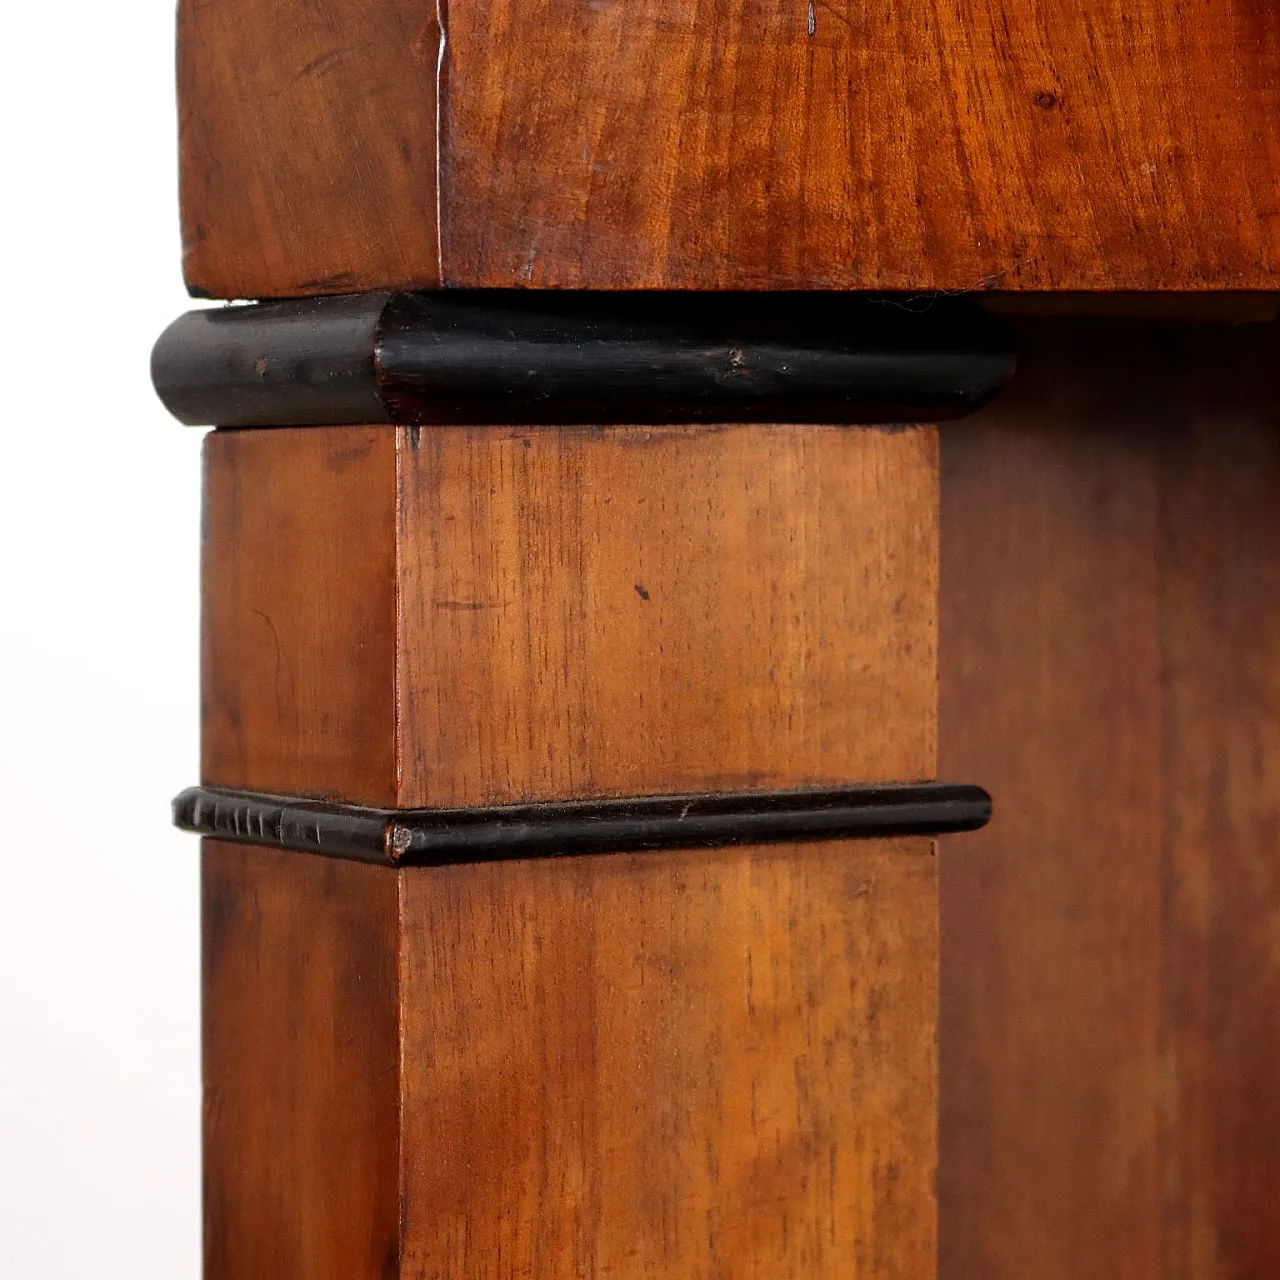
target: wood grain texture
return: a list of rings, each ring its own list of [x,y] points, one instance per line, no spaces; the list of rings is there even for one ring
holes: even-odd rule
[[[398,895],[393,871],[208,840],[202,862],[205,1275],[210,1280],[392,1280],[399,1266]],[[388,430],[217,432],[206,438],[204,495],[202,775],[207,779],[241,778],[249,787],[378,802],[394,801],[394,439]]]
[[[649,855],[404,872],[405,1274],[463,1280],[574,1280],[588,1276],[681,1280],[694,1276],[805,1280],[855,1276],[919,1280],[933,1274],[934,1217],[936,945],[935,861],[930,842],[919,840],[701,853],[676,860]]]
[[[1272,962],[1277,909],[1276,648],[1279,633],[1276,396],[1271,375],[1280,346],[1277,327],[1026,324],[1024,367],[1006,399],[943,437],[940,767],[986,784],[997,796],[994,822],[942,863],[940,1274],[944,1280],[1066,1280],[1089,1274],[1183,1280],[1262,1280],[1277,1273],[1272,1207],[1280,1180],[1280,1108],[1272,1095],[1280,1027]]]
[[[565,0],[477,0],[451,10],[442,155],[443,271],[450,282],[575,287],[1114,288],[1247,287],[1247,280],[1275,279],[1280,260],[1275,169],[1280,150],[1280,24],[1267,0],[1073,0],[932,0],[925,5],[744,0],[723,7],[659,0],[603,8],[587,18]],[[550,46],[564,52],[552,64],[533,51]]]
[[[438,282],[436,207],[436,79],[440,34],[434,0],[303,0],[279,5],[271,0],[178,0],[179,139],[183,249],[188,283],[196,294],[244,298],[365,291],[378,278],[427,288]],[[286,291],[273,286],[286,278],[292,283]]]
[[[909,780],[933,777],[935,748],[936,432],[808,427],[403,431],[400,454],[401,642],[400,653],[401,805],[482,804],[556,798],[791,787],[856,780]]]
[[[210,1280],[389,1280],[398,1275],[399,1253],[397,943],[397,888],[394,873],[380,868],[206,841],[202,872],[205,1276]]]
[[[472,0],[445,8],[432,0],[309,0],[283,7],[268,0],[184,1],[180,15],[183,193],[187,280],[213,296],[273,296],[445,283],[464,287],[1169,290],[1276,288],[1280,281],[1280,16],[1270,0],[948,0],[913,5],[862,0],[741,0],[717,5],[661,0],[579,6],[564,0]]]
[[[396,623],[395,440],[389,429],[363,428],[214,433],[206,438],[202,596],[202,780],[210,784],[386,805],[395,805],[395,663]]]
[[[934,777],[937,554],[937,440],[932,428],[898,431],[811,427],[393,430],[373,427],[216,432],[207,445],[204,604],[204,783],[403,807],[924,779]]]
[[[210,843],[204,870],[210,1280],[601,1276],[909,1280],[932,1274],[935,1251],[937,886],[931,842],[909,839],[396,870]],[[937,443],[934,431],[774,427],[646,430],[327,428],[216,433],[207,450],[205,780],[400,805],[863,779],[932,776],[936,722]]]

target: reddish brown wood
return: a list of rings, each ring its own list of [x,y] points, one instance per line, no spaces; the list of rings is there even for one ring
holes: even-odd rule
[[[327,431],[217,432],[206,438],[205,453],[202,681],[202,780],[225,786],[392,805],[396,798],[394,702],[396,621],[395,440],[390,429],[364,427]]]
[[[889,431],[815,427],[554,429],[332,429],[215,433],[207,444],[204,782],[216,785],[411,807],[931,778],[935,748],[936,436],[932,429]]]
[[[205,1276],[210,1280],[287,1277],[291,1280],[386,1280],[399,1274],[397,923],[395,874],[386,869],[207,841],[203,861],[203,988]]]
[[[426,288],[438,282],[435,127],[439,29],[435,0],[307,0],[279,5],[268,0],[180,0],[178,30],[182,231],[187,280],[194,292],[226,297],[358,292],[383,279]]]
[[[1107,390],[1082,379],[1072,360],[1047,351],[1026,361],[1021,383],[1003,404],[944,439],[940,695],[943,770],[964,769],[996,790],[993,824],[943,860],[941,1275],[946,1280],[1075,1279],[1090,1274],[1135,1280],[1159,1275],[1159,1182],[1160,758],[1155,542],[1157,498],[1147,439],[1122,439],[1103,428]]]
[[[583,17],[565,0],[478,0],[451,10],[442,150],[442,273],[456,283],[604,287],[985,289],[1245,287],[1276,281],[1280,258],[1273,173],[1280,148],[1280,27],[1267,0],[1073,0],[934,0],[926,5],[752,1],[715,9],[651,0]],[[534,51],[548,46],[562,52],[553,62]]]
[[[183,1],[180,20],[184,229],[188,283],[215,296],[271,296],[423,285],[572,287],[937,289],[1266,289],[1280,286],[1280,232],[1274,176],[1280,157],[1280,19],[1269,0],[930,0],[925,4],[758,0],[710,8],[652,0],[583,8],[563,0],[476,0],[446,8],[431,0],[308,0],[284,6],[269,0]]]
[[[596,1274],[678,1280],[707,1274],[778,1280],[930,1276],[934,1270],[936,931],[935,863],[930,842],[920,840],[540,862],[404,873],[404,1274],[494,1280],[520,1275],[569,1280]]]
[[[400,803],[408,805],[497,803],[549,798],[790,787],[851,780],[906,780],[932,777],[935,746],[936,434],[930,429],[895,432],[813,427],[407,431],[400,450]]]
[[[1280,1115],[1268,1088],[1280,1026],[1269,998],[1275,889],[1268,872],[1274,839],[1274,651],[1275,328],[1145,325],[1024,324],[1029,350],[1021,379],[1001,406],[945,435],[942,697],[944,770],[996,790],[997,823],[944,862],[942,1276],[1117,1275],[1188,1280],[1271,1277],[1275,1261],[1268,1215],[1280,1150]],[[750,586],[768,561],[783,598],[819,610],[852,608],[828,571],[867,557],[861,584],[930,579],[927,533],[905,522],[905,495],[925,492],[932,457],[925,433],[809,432],[672,432],[641,442],[624,433],[424,432],[394,439],[337,429],[217,437],[210,453],[211,572],[231,600],[268,599],[292,677],[314,708],[356,697],[371,669],[359,644],[315,644],[316,601],[337,612],[336,635],[369,599],[393,616],[399,578],[400,650],[402,785],[460,795],[560,785],[547,759],[586,761],[572,779],[640,776],[626,735],[555,737],[620,705],[623,728],[642,722],[649,701],[627,704],[642,655],[660,666],[675,643],[730,645],[699,687],[800,624],[787,608],[757,612]],[[438,880],[404,885],[432,925],[397,935],[448,1007],[415,998],[413,1017],[445,1018],[503,1044],[483,1019],[499,993],[511,1058],[484,1061],[480,1103],[424,1083],[441,1125],[496,1145],[498,1132],[568,1186],[616,1154],[649,1150],[592,1093],[634,1046],[609,1051],[545,1112],[565,1144],[546,1157],[532,1102],[505,1131],[481,1102],[502,1082],[527,1101],[525,1077],[501,1076],[501,1065],[616,1040],[600,1009],[625,997],[626,952],[669,956],[668,980],[689,969],[688,893],[657,870],[632,886],[644,926],[632,935],[601,884],[571,880],[513,903]],[[274,709],[275,648],[248,608],[209,614],[248,675],[226,687],[211,757],[278,778],[314,758],[336,792],[371,796],[393,776],[395,732],[354,735],[350,757],[305,746],[330,741],[327,717]],[[275,1026],[290,1006],[325,1009],[327,968],[295,964],[296,926],[275,925],[276,951],[253,950],[209,1013],[250,1032],[210,1039],[210,1069],[273,1111],[280,1153],[310,1150],[309,1121],[254,1064],[296,1056],[312,1022]],[[681,569],[696,605],[639,630],[601,588],[638,553],[679,566],[676,542],[692,539],[707,563],[751,526],[726,518],[725,497],[757,486],[792,505],[817,506],[839,547],[795,520],[739,568],[743,590],[709,610],[710,570]],[[535,1191],[496,1235],[509,1247],[568,1266],[616,1255],[623,1210],[605,1185],[580,1219],[547,1221]],[[219,1168],[242,1160],[256,1208],[242,1257],[250,1275],[269,1254],[270,1217],[294,1202],[271,1190],[283,1176],[240,1129],[210,1155]],[[812,636],[853,646],[887,674],[910,653],[892,597]],[[928,707],[910,680],[878,729],[843,739],[850,770],[929,737]],[[676,699],[679,667],[660,689],[666,714],[691,716],[678,742],[721,743],[713,707],[739,707],[740,734],[752,731],[753,703]],[[770,946],[781,954],[848,910],[848,894],[830,892],[831,918],[792,896]],[[207,881],[248,930],[276,873],[247,865],[242,876]],[[775,855],[757,850],[725,881],[698,879],[702,913],[740,921],[741,868]],[[419,716],[422,692],[449,688],[502,715],[483,722],[484,746],[461,711]],[[513,639],[523,628],[580,680],[538,688]],[[433,936],[511,939],[487,969],[459,943],[451,971]],[[421,1216],[410,1246],[429,1259],[458,1241],[455,1224]],[[422,608],[421,601],[486,602],[461,590],[508,581],[516,609]],[[654,1268],[728,1256],[709,1234],[692,1244],[685,1225],[679,1250],[651,1255]],[[393,527],[360,545],[336,536],[353,512],[391,510]],[[699,991],[730,990],[744,950],[726,924],[719,977],[699,980]],[[714,1028],[731,1063],[754,1043],[720,1002]],[[709,1134],[726,1116],[692,1085],[689,1135]],[[459,746],[426,768],[418,746],[430,731]],[[710,1054],[706,1022],[689,1026],[680,1052]],[[374,1256],[364,1236],[323,1246],[338,1257]],[[445,1175],[423,1158],[412,1166],[434,1198]],[[795,850],[785,874],[809,885],[816,865]],[[471,1264],[491,1265],[494,1235],[469,1241]],[[603,495],[615,481],[630,499],[605,521]],[[785,1276],[797,1254],[758,1252]],[[501,743],[504,774],[477,771]],[[827,1219],[849,1231],[860,1200]],[[698,855],[687,866],[724,868],[726,855]],[[427,1061],[425,1082],[463,1071]],[[280,469],[260,439],[295,453]],[[707,1180],[727,1205],[744,1192]],[[811,1222],[801,1196],[787,1220]],[[848,1011],[833,995],[820,1018]],[[342,1196],[374,1194],[358,1179]]]
[[[915,1277],[932,1273],[935,1248],[937,894],[932,844],[912,839],[395,870],[209,843],[205,865],[208,1268],[212,1280],[513,1276],[738,1274],[778,1280]],[[935,432],[770,427],[711,430],[316,429],[215,434],[207,451],[206,780],[404,804],[781,784],[813,775],[854,779],[934,772],[937,451]]]
[[[1273,1210],[1280,1198],[1280,1104],[1276,1088],[1280,1059],[1280,431],[1280,399],[1273,379],[1280,343],[1272,342],[1257,361],[1225,359],[1182,406],[1178,431],[1162,453],[1162,619],[1165,642],[1165,888],[1169,958],[1166,1002],[1169,1209],[1166,1276],[1171,1280],[1266,1280],[1280,1274],[1280,1239]]]
[[[1280,798],[1276,775],[1277,541],[1276,328],[1027,325],[1024,368],[1006,400],[943,437],[940,767],[988,785],[997,796],[994,823],[942,862],[942,1079],[940,1272],[944,1280],[1101,1275],[1190,1280],[1262,1280],[1277,1273],[1271,1207],[1280,1184],[1280,1108],[1271,1095],[1280,1027],[1272,960],[1280,884],[1272,873]]]

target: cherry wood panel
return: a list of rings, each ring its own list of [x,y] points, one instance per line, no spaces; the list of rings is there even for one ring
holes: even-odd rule
[[[992,826],[942,853],[940,1273],[944,1280],[1125,1276],[1185,1280],[1258,1280],[1277,1274],[1273,1205],[1280,1185],[1280,1107],[1272,1096],[1280,1028],[1274,969],[1279,797],[1276,764],[1280,441],[1272,374],[1280,347],[1277,327],[1115,324],[1024,323],[1027,355],[1007,398],[943,435],[940,636],[940,770],[988,785],[997,800]]]
[[[397,939],[397,889],[394,871],[376,867],[207,841],[202,871],[205,1276],[210,1280],[388,1280],[399,1272]]]
[[[936,289],[1248,289],[1280,286],[1280,18],[1271,0],[880,0],[740,0],[716,4],[671,0],[576,5],[564,0],[297,0],[183,0],[179,14],[183,213],[187,281],[213,296],[273,296],[405,286]]]
[[[202,780],[208,784],[387,805],[395,805],[395,439],[387,427],[214,432],[205,441],[204,540],[202,587]]]
[[[788,787],[850,781],[930,779],[934,774],[936,710],[937,446],[935,430],[767,427],[403,431],[401,438],[401,637],[400,662],[401,804],[493,804],[547,798]]]
[[[918,1280],[934,1274],[936,883],[932,843],[909,840],[545,861],[404,873],[404,1274],[464,1280],[571,1280],[594,1275],[673,1280],[720,1275],[762,1280],[825,1280],[851,1276]]]

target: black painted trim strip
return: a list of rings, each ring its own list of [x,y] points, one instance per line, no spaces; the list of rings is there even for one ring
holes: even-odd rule
[[[392,865],[428,866],[522,858],[960,832],[983,827],[991,815],[991,797],[977,786],[930,783],[847,787],[833,789],[647,797],[480,808],[390,810],[205,787],[191,787],[174,799],[174,820],[177,827],[209,837]]]
[[[929,422],[961,416],[984,404],[1011,376],[1016,362],[1003,323],[965,299],[902,299],[838,293],[626,293],[507,291],[442,291],[431,293],[385,293],[267,302],[191,312],[176,320],[159,339],[152,354],[153,382],[162,401],[184,424],[232,427],[384,423],[412,425],[521,424],[645,424],[715,422],[856,423]]]

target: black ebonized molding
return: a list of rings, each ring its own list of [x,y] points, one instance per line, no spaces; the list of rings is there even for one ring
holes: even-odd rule
[[[152,350],[152,383],[165,406],[184,424],[235,426],[345,425],[391,422],[376,386],[374,349],[377,326],[390,295],[384,293],[210,309],[187,313],[166,329]]]
[[[834,789],[648,797],[481,808],[390,810],[202,787],[184,790],[173,803],[175,825],[203,836],[391,865],[424,866],[508,859],[909,835],[933,835],[979,829],[991,816],[991,798],[977,786],[931,783],[847,787]]]
[[[522,424],[644,424],[713,422],[858,423],[926,422],[963,416],[984,404],[1012,376],[1015,360],[1007,331],[997,319],[963,299],[900,299],[836,293],[546,293],[523,291],[446,291],[430,293],[387,293],[269,302],[190,312],[171,325],[154,346],[151,374],[161,401],[185,424],[230,427],[386,423],[413,425]]]

